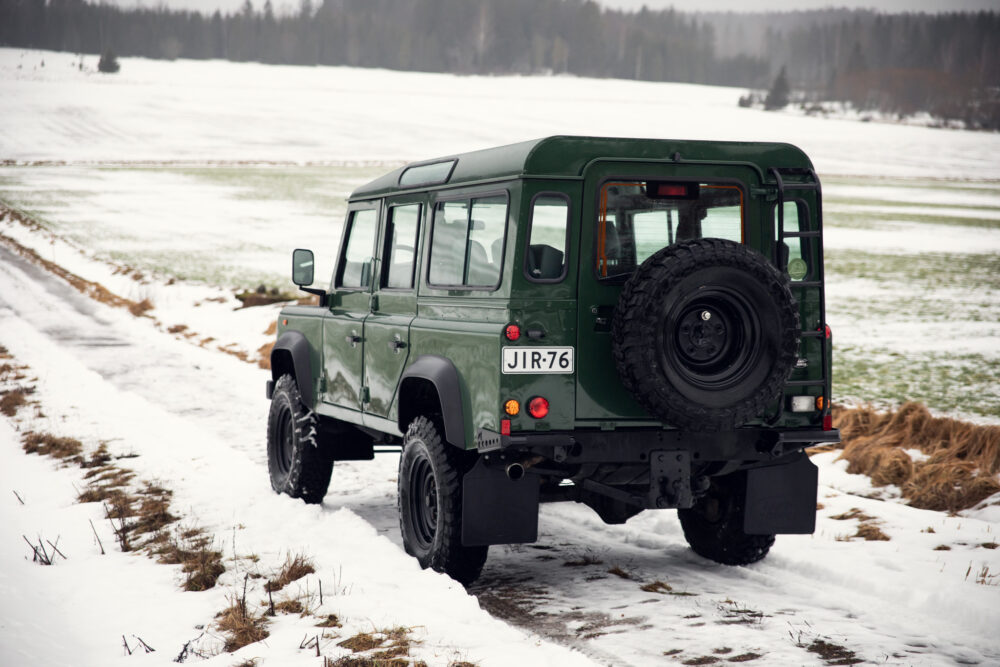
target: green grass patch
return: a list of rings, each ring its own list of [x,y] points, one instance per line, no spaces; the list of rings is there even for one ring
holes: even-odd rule
[[[911,288],[943,288],[952,287],[972,290],[977,293],[983,290],[992,291],[1000,289],[1000,256],[993,254],[924,253],[914,254],[893,254],[866,252],[854,250],[831,249],[825,252],[825,267],[828,285],[840,279],[860,278],[873,280],[891,287],[893,283]]]
[[[1000,360],[979,354],[950,354],[942,352],[924,352],[916,354],[904,354],[893,350],[837,344],[835,350],[833,381],[834,401],[869,402],[878,407],[896,407],[908,401],[922,402],[933,410],[944,412],[958,411],[992,417],[1000,417]]]

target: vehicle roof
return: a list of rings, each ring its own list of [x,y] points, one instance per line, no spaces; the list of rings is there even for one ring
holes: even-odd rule
[[[356,189],[349,199],[366,199],[396,192],[415,191],[486,181],[523,177],[537,177],[580,178],[588,164],[599,159],[631,159],[664,160],[679,157],[679,162],[704,161],[755,164],[762,172],[771,166],[789,168],[812,168],[811,160],[798,148],[788,143],[736,142],[571,136],[552,136],[524,142],[412,163],[384,175]],[[402,173],[411,167],[455,160],[455,165],[447,181],[435,185],[399,186]]]

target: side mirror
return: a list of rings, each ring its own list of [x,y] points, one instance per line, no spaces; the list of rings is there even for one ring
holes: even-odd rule
[[[295,249],[293,253],[292,282],[300,287],[312,285],[314,279],[314,255],[312,251],[307,249]]]

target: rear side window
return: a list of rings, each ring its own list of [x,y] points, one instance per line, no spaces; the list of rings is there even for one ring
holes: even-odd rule
[[[421,208],[419,204],[395,206],[390,209],[386,249],[383,255],[384,259],[382,286],[387,288],[410,289],[414,284],[415,256]]]
[[[528,247],[525,258],[525,273],[530,280],[538,282],[553,282],[561,280],[565,276],[568,225],[569,217],[569,201],[565,196],[553,193],[537,195],[532,202],[530,229]]]
[[[610,278],[630,274],[651,255],[664,247],[683,240],[711,237],[743,242],[743,193],[737,186],[705,183],[673,183],[646,181],[642,182],[610,182],[603,185],[600,193],[596,269],[600,278]]]
[[[431,285],[496,288],[500,282],[507,215],[507,199],[504,194],[467,200],[442,202],[436,205],[434,213],[428,281]]]
[[[345,245],[341,260],[337,286],[350,288],[369,287],[371,280],[372,254],[374,247],[377,217],[377,209],[367,209],[353,212],[350,217]]]

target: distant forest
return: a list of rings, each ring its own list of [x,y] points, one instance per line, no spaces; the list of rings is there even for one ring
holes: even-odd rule
[[[778,13],[683,13],[672,10],[628,12],[603,8],[588,0],[301,0],[297,12],[274,13],[271,2],[245,2],[241,10],[230,14],[120,7],[75,0],[0,0],[0,45],[86,53],[157,58],[222,59],[280,64],[339,65],[456,73],[568,73],[585,76],[711,84],[767,89],[783,67],[795,99],[807,103],[834,100],[850,102],[854,107],[903,114],[925,111],[941,118],[962,120],[971,128],[1000,129],[1000,13],[882,14],[869,11],[831,10]]]

